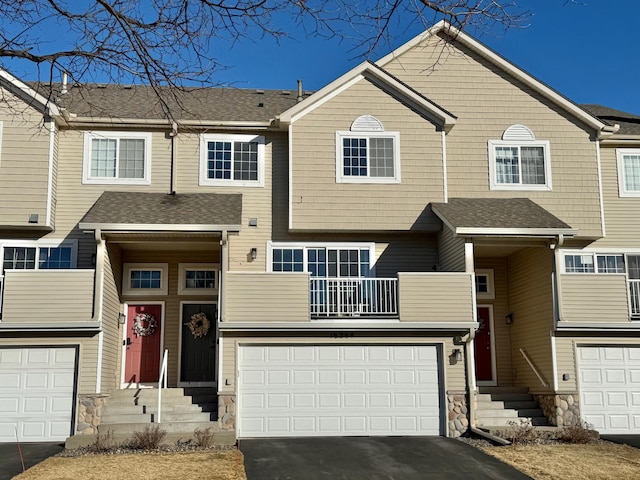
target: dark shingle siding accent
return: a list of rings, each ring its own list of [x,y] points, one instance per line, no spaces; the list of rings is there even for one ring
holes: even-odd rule
[[[485,198],[452,198],[446,203],[435,203],[431,205],[455,228],[493,228],[516,229],[570,229],[570,226],[531,200],[524,198],[509,198],[505,199]]]
[[[149,225],[156,224],[179,225],[241,225],[242,219],[242,194],[178,194],[172,195],[160,193],[120,192],[104,192],[85,215],[80,224],[116,224]]]

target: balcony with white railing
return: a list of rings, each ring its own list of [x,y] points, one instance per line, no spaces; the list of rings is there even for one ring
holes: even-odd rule
[[[397,279],[391,278],[331,277],[311,277],[310,282],[310,312],[312,318],[341,317],[398,317]]]

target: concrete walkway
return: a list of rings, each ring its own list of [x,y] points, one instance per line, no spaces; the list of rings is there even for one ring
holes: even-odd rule
[[[64,445],[58,441],[57,443],[21,443],[20,446],[25,465],[25,470],[58,453],[64,449]],[[0,443],[0,480],[10,479],[23,472],[22,465],[17,443]]]
[[[436,479],[459,480],[523,480],[531,478],[473,447],[458,440],[441,437],[328,437],[322,438],[257,439],[239,441],[239,447],[245,458],[245,467],[248,480],[318,480],[322,479],[341,480],[418,480]]]

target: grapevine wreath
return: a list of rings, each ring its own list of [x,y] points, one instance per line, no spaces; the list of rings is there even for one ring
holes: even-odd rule
[[[209,331],[210,327],[210,321],[207,317],[205,313],[201,312],[191,316],[190,321],[185,324],[191,332],[194,338],[201,338],[207,335]]]

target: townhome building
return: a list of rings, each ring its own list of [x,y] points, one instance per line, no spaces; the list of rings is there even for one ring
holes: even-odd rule
[[[143,403],[143,393],[208,397],[219,429],[234,431],[238,438],[291,436],[456,435],[525,418],[537,424],[565,425],[584,418],[602,433],[637,433],[640,428],[640,266],[640,246],[633,221],[640,189],[640,117],[596,105],[577,105],[465,33],[441,22],[375,63],[366,61],[316,92],[219,88],[185,89],[168,112],[148,86],[64,85],[54,91],[2,73],[0,166],[0,314],[0,441],[60,440],[107,426],[101,412],[125,389]]]

